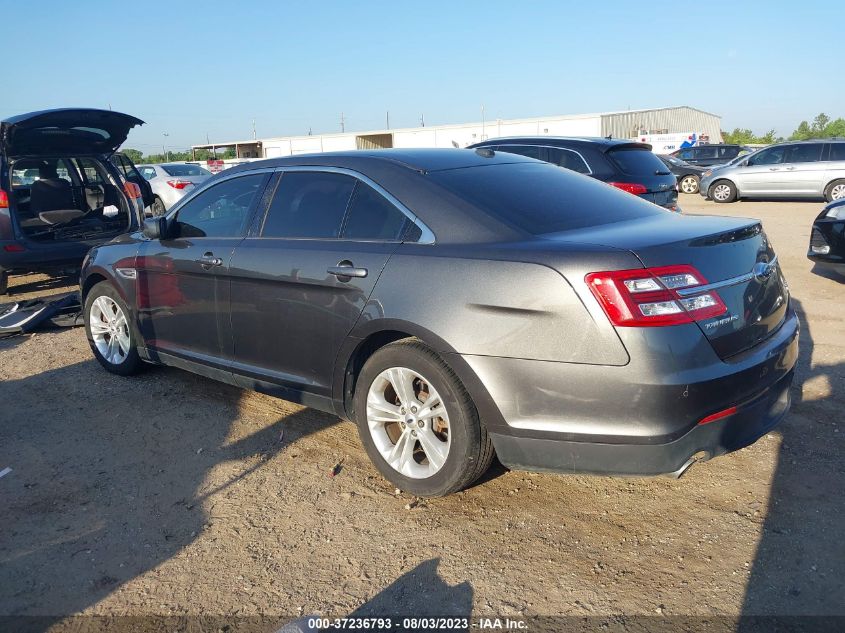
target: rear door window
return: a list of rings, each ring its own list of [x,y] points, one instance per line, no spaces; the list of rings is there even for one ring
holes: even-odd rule
[[[353,177],[341,174],[322,172],[291,171],[283,174],[267,213],[261,232],[262,237],[328,239],[339,238],[345,214],[357,180]]]
[[[633,176],[653,176],[659,173],[668,173],[668,169],[657,156],[647,149],[633,148],[624,148],[607,151],[607,155],[619,168],[623,173]]]
[[[845,161],[845,143],[831,143],[830,148],[830,156],[829,160],[834,161]]]
[[[360,240],[380,240],[393,241],[400,240],[409,222],[409,218],[393,204],[378,192],[364,182],[359,182],[350,205],[342,235],[342,238]]]
[[[540,159],[540,148],[535,146],[521,145],[503,145],[496,148],[499,151],[516,154],[535,159]]]
[[[547,162],[584,174],[588,174],[592,172],[584,159],[576,152],[570,150],[559,148],[546,148],[546,158]]]
[[[146,180],[150,180],[156,177],[156,172],[155,168],[151,167],[141,167],[140,170],[141,174]]]
[[[783,162],[788,163],[800,163],[817,162],[820,160],[824,143],[808,143],[806,144],[799,144],[788,147],[785,153]]]

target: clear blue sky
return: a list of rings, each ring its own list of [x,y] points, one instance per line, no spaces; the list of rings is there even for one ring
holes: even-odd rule
[[[0,118],[28,111],[63,106],[111,107],[143,118],[148,124],[132,132],[127,145],[152,153],[164,139],[172,149],[204,142],[251,138],[253,118],[259,137],[338,131],[342,111],[349,131],[382,128],[389,110],[391,127],[416,126],[422,113],[427,124],[479,121],[482,103],[488,120],[686,104],[723,115],[723,128],[748,127],[759,133],[771,128],[787,136],[798,123],[823,111],[834,118],[845,115],[845,85],[842,80],[845,3],[834,0],[666,2],[452,1],[263,2],[229,1],[112,2],[41,0],[37,13],[23,0],[0,0],[5,70],[0,88]]]

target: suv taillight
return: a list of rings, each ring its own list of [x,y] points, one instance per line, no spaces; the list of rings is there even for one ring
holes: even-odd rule
[[[0,209],[9,209],[9,197],[6,191],[0,189]]]
[[[168,185],[176,189],[182,190],[189,186],[193,185],[194,183],[184,180],[178,179],[170,180],[166,181]]]
[[[639,195],[647,193],[647,189],[644,185],[637,183],[609,182],[610,185],[627,192],[635,195]]]
[[[133,199],[141,199],[142,195],[140,188],[137,184],[128,181],[124,183],[124,191],[128,198]]]
[[[691,265],[678,265],[652,268],[591,273],[585,277],[585,281],[612,323],[617,326],[632,327],[666,326],[688,323],[714,317],[726,312],[727,308],[715,290],[689,296],[679,294],[677,290],[690,289],[707,284],[707,280]]]

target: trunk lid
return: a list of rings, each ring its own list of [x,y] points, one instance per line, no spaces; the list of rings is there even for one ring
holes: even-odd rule
[[[718,294],[727,309],[723,314],[696,322],[718,355],[724,359],[744,351],[760,343],[776,331],[785,317],[789,300],[789,292],[774,251],[758,220],[704,216],[665,215],[651,217],[556,234],[554,238],[605,245],[631,250],[647,268],[685,264],[691,265],[704,276],[706,285]],[[695,296],[703,291],[702,286],[678,291],[681,296]]]
[[[114,152],[126,139],[130,130],[137,125],[143,125],[143,121],[129,115],[116,112],[93,109],[57,109],[36,112],[15,116],[0,122],[0,147],[6,156],[71,155],[106,154]]]
[[[625,183],[642,185],[647,191],[639,195],[644,199],[664,207],[673,208],[677,203],[677,178],[665,164],[653,153],[648,145],[636,143],[613,145],[606,152],[607,158],[619,169],[619,176],[614,176],[614,181]]]

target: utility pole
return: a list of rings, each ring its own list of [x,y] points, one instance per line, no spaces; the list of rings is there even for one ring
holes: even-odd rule
[[[344,114],[345,113],[341,112],[340,123],[342,132],[345,132],[345,121]]]
[[[308,136],[312,136],[312,128],[313,127],[309,126]]]
[[[162,154],[166,161],[167,162],[169,162],[169,155],[167,154],[166,145],[166,140],[168,136],[169,138],[169,133],[163,133],[163,136],[165,139],[162,146]]]
[[[387,111],[386,116],[386,129],[390,130],[390,122],[389,115],[389,111]]]
[[[252,122],[253,140],[257,140],[256,131],[255,119],[253,119]]]
[[[481,107],[482,129],[481,141],[486,140],[485,127],[485,113],[484,106],[482,103]]]
[[[420,116],[420,123],[421,127],[425,127],[424,115],[422,113]]]

